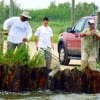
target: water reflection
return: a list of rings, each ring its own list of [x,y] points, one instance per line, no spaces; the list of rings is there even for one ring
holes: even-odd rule
[[[0,100],[100,100],[100,94],[74,94],[60,93],[56,93],[48,91],[43,91],[33,92],[29,93],[31,92],[20,93],[16,93],[12,92],[14,93],[8,92],[4,91],[6,92],[0,92]]]

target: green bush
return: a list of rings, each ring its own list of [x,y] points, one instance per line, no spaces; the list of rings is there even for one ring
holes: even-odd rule
[[[14,66],[14,54],[12,50],[8,50],[5,54],[1,56],[1,62],[0,63],[4,65],[6,65],[10,68]]]
[[[27,46],[25,45],[27,44],[23,44],[15,51],[14,56],[14,64],[17,64],[21,66],[27,65],[30,57],[29,56],[29,50]]]
[[[45,67],[46,63],[45,62],[45,58],[44,51],[40,50],[39,52],[35,54],[29,62],[29,66],[31,69],[36,68],[38,68]]]

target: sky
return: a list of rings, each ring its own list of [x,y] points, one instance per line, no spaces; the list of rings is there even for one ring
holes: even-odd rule
[[[12,0],[15,2],[21,7],[19,8],[26,9],[38,9],[47,8],[50,4],[50,2],[55,1],[55,2],[58,6],[59,3],[70,2],[70,4],[72,0]],[[80,2],[86,2],[90,3],[95,1],[95,4],[99,6],[100,9],[100,2],[99,4],[100,0],[75,0],[75,2],[76,4]],[[3,0],[6,4],[9,4],[10,0]],[[1,0],[0,0],[0,1],[1,1]]]

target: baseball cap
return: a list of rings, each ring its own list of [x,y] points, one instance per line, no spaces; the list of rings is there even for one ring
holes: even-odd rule
[[[95,24],[95,21],[92,19],[91,18],[88,22],[88,24]]]
[[[27,17],[25,18],[31,19],[33,17],[30,16],[28,11],[23,11],[21,15],[22,16]]]

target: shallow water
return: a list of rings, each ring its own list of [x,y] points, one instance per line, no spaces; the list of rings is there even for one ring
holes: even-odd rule
[[[60,92],[57,93],[45,91],[43,92],[44,91],[32,92],[28,92],[20,93],[16,93],[12,92],[14,93],[8,92],[4,91],[6,92],[0,92],[0,100],[100,100],[100,94],[75,94],[61,93],[62,92],[58,93]]]

